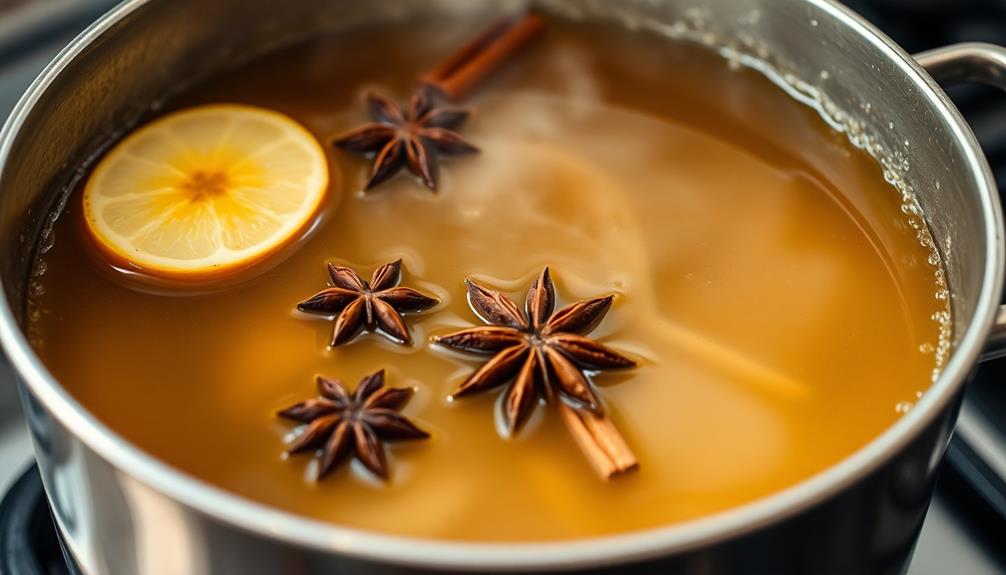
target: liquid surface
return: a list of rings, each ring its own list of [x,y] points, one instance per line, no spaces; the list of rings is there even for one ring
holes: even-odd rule
[[[80,228],[79,189],[58,221],[37,301],[36,345],[50,371],[99,419],[155,457],[222,488],[288,511],[356,528],[421,537],[487,541],[538,541],[619,533],[693,519],[753,501],[822,471],[863,446],[900,416],[895,407],[928,387],[938,331],[933,269],[875,163],[805,108],[753,72],[732,70],[717,56],[652,36],[554,22],[544,39],[493,78],[468,101],[475,114],[462,131],[483,153],[441,162],[442,189],[434,195],[406,175],[362,196],[370,161],[328,148],[332,178],[324,212],[310,237],[239,285],[187,296],[139,288],[101,262]],[[551,266],[561,305],[587,297],[616,293],[613,309],[592,336],[640,360],[640,368],[594,378],[611,414],[640,461],[640,471],[607,483],[595,476],[552,408],[539,407],[520,436],[504,441],[496,428],[496,392],[448,403],[447,396],[480,361],[430,348],[427,338],[480,323],[466,303],[463,281],[470,274],[523,302],[523,292],[544,265]],[[300,121],[324,142],[367,119],[361,96],[371,88],[404,101],[415,78],[463,42],[468,31],[413,24],[381,31],[366,30],[293,47],[214,78],[169,103],[168,109],[223,100],[273,108]],[[314,377],[323,373],[354,386],[361,376],[384,367],[391,385],[418,387],[404,413],[433,434],[431,441],[395,445],[390,451],[392,477],[386,485],[368,479],[354,463],[313,484],[309,455],[282,458],[283,440],[293,426],[275,416],[276,410],[315,395]],[[371,334],[336,350],[326,349],[333,323],[295,312],[295,304],[326,286],[325,261],[352,265],[366,278],[376,266],[404,257],[403,283],[440,297],[438,308],[408,318],[416,344],[406,349]]]

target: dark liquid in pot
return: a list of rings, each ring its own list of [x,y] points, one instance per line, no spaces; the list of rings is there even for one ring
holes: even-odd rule
[[[935,271],[875,162],[758,74],[734,69],[706,50],[644,34],[555,22],[543,40],[474,95],[466,136],[483,149],[480,156],[442,162],[442,189],[435,195],[402,176],[368,197],[359,196],[370,163],[328,147],[332,176],[322,224],[288,259],[235,287],[203,295],[149,294],[107,269],[80,228],[80,190],[75,190],[58,222],[34,309],[37,349],[56,378],[101,421],[155,457],[228,491],[292,512],[353,527],[412,536],[481,541],[550,540],[616,533],[671,524],[723,511],[778,491],[827,468],[866,444],[900,416],[898,408],[929,386],[939,331]],[[495,393],[448,403],[446,397],[479,361],[431,350],[427,338],[478,322],[465,300],[463,279],[472,273],[518,298],[542,266],[551,265],[561,303],[609,292],[619,297],[594,336],[641,359],[640,368],[595,378],[615,420],[640,459],[640,471],[607,483],[596,477],[553,412],[540,407],[523,433],[513,440],[501,440],[495,422]],[[366,119],[360,96],[371,87],[404,100],[415,78],[468,36],[465,31],[413,23],[303,43],[217,76],[170,102],[169,109],[210,102],[238,102],[273,108],[294,117],[324,141]],[[288,423],[276,418],[275,410],[314,395],[314,376],[324,373],[350,383],[383,366],[392,385],[419,387],[406,413],[435,436],[430,441],[393,447],[392,479],[384,486],[345,466],[317,485],[306,479],[309,457],[281,458]],[[403,256],[407,281],[444,301],[436,311],[409,318],[417,345],[405,349],[373,336],[327,351],[331,322],[296,314],[294,304],[325,286],[325,261],[351,263],[364,271]]]

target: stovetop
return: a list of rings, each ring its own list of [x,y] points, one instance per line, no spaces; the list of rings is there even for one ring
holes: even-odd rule
[[[1006,575],[1006,385],[1006,359],[983,365],[968,391],[959,429],[948,452],[949,464],[945,466],[923,528],[908,575]],[[26,427],[21,419],[11,372],[5,361],[0,357],[0,493],[6,493],[0,508],[0,575],[78,575],[65,561],[33,463]],[[5,117],[34,76],[77,32],[114,4],[114,0],[0,0],[0,118]],[[848,4],[879,26],[911,53],[959,41],[983,41],[1006,44],[1006,0],[847,0]],[[996,173],[1000,188],[1006,189],[1006,95],[987,88],[969,87],[950,90],[950,94],[971,124]]]

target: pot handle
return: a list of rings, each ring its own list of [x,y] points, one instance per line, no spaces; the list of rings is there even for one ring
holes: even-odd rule
[[[992,44],[975,42],[956,44],[927,51],[914,55],[915,60],[938,82],[945,85],[951,85],[971,82],[988,85],[1006,91],[1006,48]],[[1006,304],[1000,308],[986,344],[982,360],[1006,357]]]

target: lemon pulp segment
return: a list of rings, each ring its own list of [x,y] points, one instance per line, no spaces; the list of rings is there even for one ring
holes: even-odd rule
[[[229,271],[252,264],[279,248],[308,224],[324,197],[328,181],[328,164],[320,144],[304,127],[283,114],[261,108],[232,104],[215,104],[191,108],[162,117],[138,129],[112,148],[95,168],[84,189],[83,202],[86,227],[102,249],[151,274],[179,276]]]

